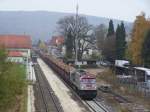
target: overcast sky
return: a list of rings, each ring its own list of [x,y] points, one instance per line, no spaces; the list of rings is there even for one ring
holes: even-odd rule
[[[140,14],[141,11],[145,12],[147,16],[150,16],[150,0],[0,0],[0,10],[29,10],[27,11],[34,10],[55,11],[60,12],[75,12],[75,8],[78,1],[79,7],[79,11],[80,13],[89,15],[105,17],[119,19],[129,21],[134,21],[136,15]]]

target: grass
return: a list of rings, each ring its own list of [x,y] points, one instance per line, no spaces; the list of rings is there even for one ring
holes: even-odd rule
[[[24,94],[23,94],[21,103],[20,112],[27,112],[27,96],[28,98],[27,94],[28,96],[27,92],[27,88],[24,89]]]
[[[116,111],[119,112],[130,112],[126,107],[122,106],[116,101],[112,98],[107,98],[109,99],[105,100],[111,104],[111,106],[115,107]]]
[[[109,84],[114,85],[111,87],[117,87],[118,88],[117,80],[116,76],[114,72],[108,68],[109,69],[104,70],[106,71],[100,72],[97,76],[97,80],[100,81],[102,80]]]
[[[4,71],[6,72],[0,74],[0,112],[24,112],[26,111],[25,106],[26,108],[27,90],[27,85],[26,78],[25,67],[23,65],[15,64],[10,64],[10,65],[7,70],[8,71]]]

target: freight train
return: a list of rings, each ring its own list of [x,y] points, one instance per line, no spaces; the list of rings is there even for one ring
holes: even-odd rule
[[[38,53],[42,59],[46,62],[46,64],[50,66],[59,76],[73,88],[82,99],[91,100],[96,97],[97,93],[96,81],[96,77],[93,75],[89,73],[84,70],[80,69],[75,69],[75,68],[68,65],[64,63],[63,62],[61,59],[57,59],[50,55],[45,54],[41,52],[39,53]]]

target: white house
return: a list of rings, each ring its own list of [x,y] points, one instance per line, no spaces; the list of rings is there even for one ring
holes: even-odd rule
[[[10,51],[8,52],[8,56],[7,60],[11,62],[20,63],[24,63],[24,58],[22,53],[18,51]]]
[[[26,64],[27,63],[30,61],[31,52],[32,44],[30,36],[24,35],[0,35],[0,46],[3,46],[8,52],[8,60],[12,61],[13,62],[17,62]]]
[[[150,88],[150,69],[149,68],[139,67],[134,67],[135,69],[135,73],[136,77],[139,82],[143,82],[147,84],[146,85]]]

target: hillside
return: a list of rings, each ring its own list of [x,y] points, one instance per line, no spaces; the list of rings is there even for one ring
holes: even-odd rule
[[[73,14],[67,13],[52,12],[40,11],[26,11],[28,12],[22,11],[0,11],[0,34],[27,34],[32,36],[33,40],[36,40],[40,38],[44,40],[48,40],[55,32],[57,29],[57,21],[65,16],[71,15]],[[90,24],[94,25],[95,26],[103,23],[104,24],[107,26],[108,26],[109,19],[107,18],[90,16],[86,15],[83,16],[86,16]],[[126,22],[125,21],[125,26],[128,33],[132,28],[132,23]],[[114,20],[115,27],[118,23],[120,23],[120,20]]]

